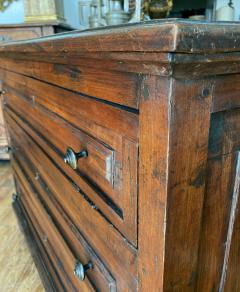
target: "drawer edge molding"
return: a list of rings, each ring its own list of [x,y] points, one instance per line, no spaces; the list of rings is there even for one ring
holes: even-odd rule
[[[87,253],[91,255],[91,258],[93,262],[93,273],[97,268],[98,274],[100,270],[102,275],[109,287],[109,291],[114,292],[116,291],[116,284],[115,279],[114,279],[98,257],[90,246],[82,236],[77,229],[72,230],[72,231],[77,238],[80,244],[83,246]],[[46,206],[32,181],[31,181],[20,162],[14,156],[13,168],[18,178],[18,181],[22,181],[18,173],[21,172],[24,178],[24,179],[31,189],[33,190],[34,196],[41,206],[45,211],[51,219],[51,221],[61,236],[63,240],[68,246],[68,247],[71,251],[69,244],[59,227],[59,224],[57,224],[55,219],[48,207]],[[75,267],[72,271],[75,275],[76,276],[75,270],[76,266],[80,261],[76,256],[75,254],[76,260],[77,258]],[[90,282],[89,275],[85,275],[88,279]],[[81,283],[84,279],[80,280]],[[70,220],[69,218],[66,219]],[[95,270],[94,268],[95,265]]]
[[[31,125],[27,125],[31,131],[32,128],[31,136],[24,127],[23,129],[21,123],[23,119],[24,124],[26,124],[23,117],[19,117],[17,113],[11,108],[7,105],[5,115],[7,120],[11,119],[17,127],[20,127],[21,131],[23,131],[41,150],[51,162],[58,170],[68,181],[73,188],[87,201],[89,205],[97,211],[109,224],[113,224],[115,230],[124,237],[127,242],[128,242],[135,250],[136,246],[135,242],[129,239],[124,229],[123,229],[125,222],[122,222],[122,217],[117,213],[118,216],[115,218],[119,217],[119,222],[123,224],[121,226],[116,220],[115,221],[110,217],[106,211],[89,196],[82,187],[78,185],[74,179],[63,169],[60,166],[43,147],[43,145],[38,143],[40,142],[35,139],[35,134],[39,134],[33,130]],[[64,155],[58,151],[54,145],[52,145],[52,150],[59,159]],[[111,204],[109,209],[113,208],[112,212],[116,214],[116,207],[121,211],[117,205],[113,205]],[[9,130],[13,135],[15,135],[12,131],[10,125],[13,123],[9,121]],[[96,192],[99,196],[99,192],[93,187],[94,192]],[[44,138],[44,142],[49,146],[46,139]],[[18,119],[16,121],[16,114]],[[100,199],[106,199],[101,197],[100,197]],[[108,195],[106,198],[109,199]]]
[[[30,226],[30,223],[25,210],[20,200],[19,195],[18,193],[13,195],[13,200],[12,205],[18,221],[18,223],[21,229],[22,230],[30,251],[32,257],[36,266],[40,277],[42,281],[43,285],[47,292],[53,291],[55,292],[59,291],[59,286],[53,281],[53,277],[50,274],[46,267],[46,263],[43,261],[42,252],[37,244],[37,243],[33,234],[32,226]],[[65,291],[63,286],[61,291]]]
[[[113,267],[120,271],[121,269],[121,273],[126,274],[127,283],[128,287],[135,287],[136,283],[135,272],[135,264],[134,264],[136,257],[136,251],[134,251],[132,246],[130,246],[122,237],[121,239],[116,237],[116,232],[110,234],[108,229],[107,233],[107,237],[108,235],[111,243],[112,242],[114,246],[114,248],[116,243],[117,244],[116,246],[119,250],[117,255],[115,248],[114,250],[110,253],[115,256],[120,256],[120,251],[125,253],[126,254],[122,256],[122,259],[121,266],[117,264],[115,260],[113,264],[111,264],[111,271]],[[108,243],[104,252],[103,250],[99,251],[97,247],[94,244],[94,248],[99,256],[105,260],[106,260],[106,256],[107,248],[109,249],[110,247]],[[26,153],[23,154],[20,150],[20,145],[18,144],[14,144],[18,147],[16,147],[16,152],[20,151],[19,152],[19,158],[21,157],[23,160],[25,156],[26,158]],[[91,245],[93,244],[92,240],[89,239],[89,232],[86,233],[88,234],[84,234],[84,238],[86,235],[86,239],[91,241]],[[100,245],[102,245],[102,237],[99,241]],[[52,186],[49,185],[49,187],[53,192]],[[114,231],[114,230],[111,225],[111,232]],[[13,152],[13,162],[14,160],[15,152],[14,154]],[[83,228],[79,226],[79,224],[78,223],[78,228]],[[85,207],[86,207],[86,203],[83,203]],[[105,231],[106,227],[104,224],[104,229]],[[106,265],[110,265],[109,261]],[[78,198],[82,201],[83,201],[80,197]],[[125,287],[125,283],[122,283],[124,286]],[[34,163],[34,167],[38,167],[35,165]],[[128,271],[128,265],[130,265]],[[124,262],[123,258],[124,260],[125,258],[125,264]],[[98,216],[97,214],[94,216]],[[92,218],[90,221],[92,222]],[[91,212],[95,212],[95,209],[94,211]],[[113,239],[112,237],[113,234]],[[108,252],[109,253],[110,249]]]
[[[90,187],[94,189],[94,190],[98,195],[122,220],[123,218],[123,211],[103,190],[94,183],[85,175],[78,169],[74,171],[82,177],[82,179],[86,180]],[[11,117],[15,122],[17,122],[15,118],[16,117],[13,117],[12,113],[26,125],[31,131],[35,132],[37,136],[47,144],[51,150],[55,152],[57,156],[59,156],[60,159],[64,160],[64,153],[63,153],[36,129],[23,117],[18,114],[10,105],[6,105],[6,111]],[[32,138],[35,142],[45,153],[47,155],[47,153],[42,148],[36,140]],[[52,161],[54,165],[58,165],[49,155],[48,156]],[[67,175],[66,172],[61,169],[61,173],[62,172]],[[74,184],[74,183],[71,179],[71,183]],[[25,132],[27,131],[21,127]],[[80,188],[77,186],[76,184],[76,188]],[[87,200],[90,201],[89,197]],[[94,205],[93,201],[91,204]]]

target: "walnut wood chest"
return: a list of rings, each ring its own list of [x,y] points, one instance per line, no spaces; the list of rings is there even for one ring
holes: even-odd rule
[[[62,32],[70,29],[71,28],[65,25],[61,25],[56,22],[50,23],[36,23],[28,24],[22,23],[24,24],[4,25],[0,25],[0,43],[3,43],[7,41],[13,40],[17,40],[30,39],[50,35],[56,33]],[[8,143],[6,133],[3,116],[2,112],[1,103],[0,106],[0,160],[9,159],[8,148]],[[0,80],[2,80],[1,73],[0,74]],[[1,90],[1,83],[0,85],[0,92]]]
[[[47,291],[204,291],[240,291],[240,200],[239,196],[240,166],[240,25],[233,23],[210,23],[166,20],[140,24],[70,33],[28,41],[9,43],[0,47],[0,65],[3,83],[4,112],[12,147],[11,159],[17,190],[13,204],[27,237]]]

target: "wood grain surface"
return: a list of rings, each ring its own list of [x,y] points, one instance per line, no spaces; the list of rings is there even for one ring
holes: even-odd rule
[[[9,43],[0,47],[3,88],[4,110],[12,145],[12,162],[22,205],[34,234],[48,271],[53,277],[57,287],[66,287],[73,291],[80,287],[85,291],[100,290],[152,292],[238,292],[240,283],[238,262],[240,262],[239,213],[240,89],[239,83],[240,63],[240,26],[235,23],[213,23],[173,19],[69,33],[28,41]],[[81,285],[72,274],[74,258],[84,262],[93,257],[96,268],[87,272],[86,281]],[[76,153],[86,147],[89,155],[83,159],[78,157],[77,169],[73,169],[64,162],[66,149],[69,145]]]
[[[239,25],[236,23],[217,22],[219,23],[209,22],[206,26],[206,22],[172,19],[166,20],[159,20],[128,25],[124,25],[112,28],[107,27],[92,30],[88,30],[81,32],[77,31],[53,37],[48,37],[39,39],[32,42],[26,41],[19,43],[12,44],[7,49],[7,46],[0,48],[1,52],[7,51],[24,52],[33,52],[38,53],[44,50],[45,53],[60,52],[67,54],[83,51],[91,52],[102,51],[120,51],[153,52],[160,51],[165,52],[174,51],[195,53],[205,51],[210,52],[239,51],[240,41],[239,37],[240,31]],[[71,45],[66,48],[66,40],[70,40]]]
[[[19,40],[23,40],[36,38],[53,34],[57,31],[57,23],[51,22],[53,23],[45,23],[39,24],[41,23],[26,24],[0,25],[0,44],[4,43],[8,41]],[[2,110],[2,96],[0,95],[0,160],[9,160],[8,145],[9,143],[7,139],[7,135],[4,122]],[[2,71],[0,71],[0,93],[2,92]],[[69,30],[69,28],[65,27],[65,30]]]

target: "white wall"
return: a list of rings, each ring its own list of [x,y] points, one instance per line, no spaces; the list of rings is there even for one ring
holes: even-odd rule
[[[235,10],[235,20],[237,21],[239,20],[240,12],[240,1],[238,0],[233,0],[233,2]],[[221,7],[226,6],[229,2],[229,0],[216,0],[217,2],[215,3],[217,3],[216,7],[217,9]]]
[[[68,24],[75,28],[79,28],[80,26],[79,19],[78,4],[78,0],[64,0],[64,10],[65,18]]]
[[[17,1],[12,3],[4,12],[0,12],[0,24],[11,24],[22,23],[24,19],[24,7],[23,0],[19,0]]]
[[[0,24],[10,24],[23,23],[24,21],[24,4],[23,0],[19,0],[17,1],[12,3],[4,12],[0,12]],[[74,28],[79,28],[78,9],[78,0],[64,0],[64,13],[66,21],[66,22]]]

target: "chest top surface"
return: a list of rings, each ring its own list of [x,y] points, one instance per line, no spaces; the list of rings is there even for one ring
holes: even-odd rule
[[[102,28],[82,31],[77,31],[64,33],[54,36],[42,37],[34,40],[14,42],[0,46],[0,52],[9,51],[22,51],[30,53],[45,51],[46,52],[59,51],[71,53],[90,52],[163,52],[203,53],[230,52],[239,51],[240,47],[240,24],[233,22],[210,22],[194,21],[175,19],[167,19],[163,20],[151,21],[134,24]]]

